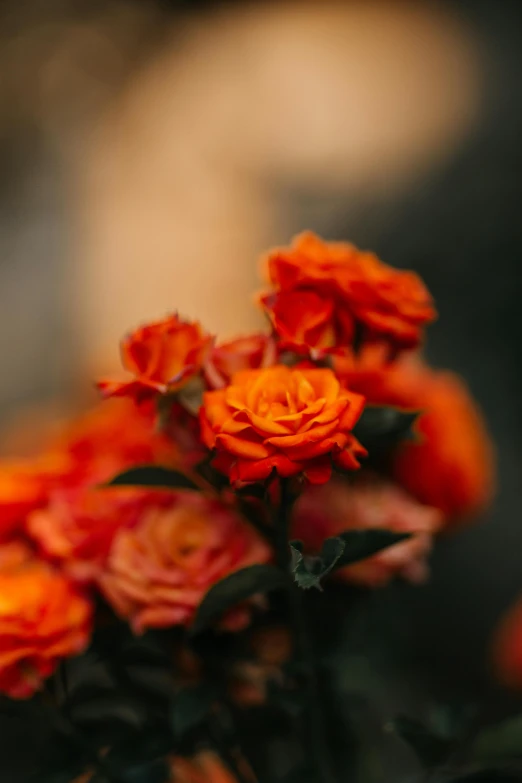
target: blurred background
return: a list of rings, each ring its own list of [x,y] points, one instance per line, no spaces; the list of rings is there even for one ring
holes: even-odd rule
[[[462,372],[486,414],[498,450],[500,485],[495,507],[484,522],[440,544],[433,559],[433,580],[424,588],[400,590],[401,619],[388,612],[390,597],[374,596],[373,618],[384,617],[403,666],[427,693],[480,701],[492,712],[509,708],[508,698],[496,685],[489,669],[488,648],[491,631],[501,613],[522,590],[522,380],[520,306],[522,290],[522,225],[519,214],[522,192],[522,4],[517,0],[393,1],[164,2],[121,0],[3,0],[0,11],[0,336],[2,452],[10,451],[19,421],[32,422],[31,410],[63,409],[91,389],[91,378],[118,367],[118,339],[141,321],[177,309],[226,337],[261,324],[251,301],[258,284],[257,258],[263,250],[305,228],[373,250],[392,265],[415,269],[424,277],[437,302],[441,319],[430,331],[427,352],[430,362]]]

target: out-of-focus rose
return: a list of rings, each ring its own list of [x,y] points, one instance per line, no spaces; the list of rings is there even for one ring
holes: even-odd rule
[[[363,339],[385,339],[394,350],[416,347],[422,339],[423,328],[437,317],[431,297],[421,279],[413,272],[394,269],[381,262],[374,254],[361,251],[352,245],[334,242],[327,243],[312,233],[306,232],[296,237],[290,247],[274,249],[266,260],[270,280],[277,290],[277,294],[263,296],[262,301],[276,331],[285,342],[308,346],[315,349],[348,348],[356,331]],[[294,308],[293,314],[288,312],[290,306]]]
[[[442,514],[436,509],[421,505],[395,484],[377,478],[360,477],[353,484],[334,480],[323,486],[309,488],[297,502],[292,529],[293,536],[303,541],[306,549],[314,554],[320,551],[324,539],[349,530],[384,529],[399,533],[411,533],[411,538],[387,548],[365,560],[337,571],[335,576],[348,581],[372,587],[384,586],[393,576],[399,576],[413,582],[422,582],[427,576],[426,557],[431,550],[433,534],[437,532],[442,522]]]
[[[72,496],[84,498],[79,489],[106,482],[118,473],[132,466],[145,463],[176,464],[180,458],[175,447],[165,435],[156,431],[153,410],[146,406],[138,408],[129,399],[115,399],[105,401],[67,424],[46,445],[42,453],[25,459],[0,461],[0,539],[10,537],[15,531],[24,527],[25,520],[34,510],[46,508],[52,497],[66,493],[69,502]]]
[[[220,758],[213,752],[209,750],[199,752],[196,756],[191,759],[176,757],[172,760],[172,783],[237,783],[236,779],[232,774],[224,765]]]
[[[67,455],[72,464],[72,469],[69,484],[95,477],[95,481],[102,482],[110,479],[117,473],[135,465],[155,463],[165,465],[174,464],[178,459],[175,445],[156,427],[156,412],[153,405],[136,406],[132,400],[127,398],[115,398],[105,400],[68,422],[57,437],[48,445],[48,452]]]
[[[39,473],[33,469],[32,465],[23,461],[6,461],[0,462],[0,537],[9,536],[19,525],[29,511],[39,505],[45,497],[45,486]]]
[[[32,510],[42,505],[46,502],[48,490],[53,487],[58,485],[69,473],[71,469],[71,462],[67,454],[46,454],[34,459],[12,460],[0,461],[0,540],[9,537],[22,527],[26,515]]]
[[[184,321],[174,314],[160,321],[151,323],[139,328],[124,339],[121,344],[122,365],[133,377],[128,380],[101,380],[97,385],[105,396],[130,396],[139,401],[158,394],[177,391],[191,378],[201,371],[212,345],[212,337],[203,331],[199,323]]]
[[[493,645],[493,662],[496,674],[502,683],[517,690],[522,690],[522,601],[519,600],[514,606],[510,608],[502,619],[494,636]]]
[[[365,395],[369,404],[384,404],[422,412],[416,426],[419,437],[417,442],[404,442],[399,449],[393,463],[393,474],[396,480],[422,503],[439,508],[448,519],[455,520],[480,511],[490,502],[494,489],[494,450],[481,414],[465,385],[459,377],[449,372],[434,371],[419,363],[399,362],[384,369],[353,371],[346,375],[350,387]]]
[[[359,468],[358,458],[366,453],[351,432],[363,409],[365,398],[341,387],[333,372],[327,369],[291,369],[280,364],[271,368],[243,371],[234,375],[230,386],[223,389],[205,393],[200,414],[202,438],[208,447],[217,451],[216,467],[229,475],[232,482],[251,482],[265,479],[275,470],[280,476],[287,477],[303,472],[312,483],[322,483],[330,478],[333,463],[348,470]]]
[[[86,486],[59,489],[52,493],[46,506],[29,514],[25,525],[27,534],[38,546],[43,555],[57,564],[75,581],[88,582],[96,580],[105,565],[114,536],[119,529],[132,527],[138,522],[151,501],[158,505],[162,502],[163,494],[128,488],[97,489]],[[170,498],[170,493],[165,493],[165,498]]]
[[[90,636],[92,611],[90,602],[78,592],[64,576],[52,572],[44,563],[32,562],[15,569],[0,572],[0,691],[13,698],[27,698],[40,688],[44,679],[53,672],[61,659],[78,654],[87,646]]]
[[[248,369],[254,369],[271,366],[275,363],[276,355],[276,346],[272,337],[261,333],[257,333],[220,344],[214,347],[205,366],[205,376],[211,388],[222,388],[229,384],[232,377],[238,371]]]
[[[311,289],[304,288],[267,294],[260,298],[262,304],[283,350],[291,350],[300,353],[306,352],[318,358],[336,349],[347,348],[352,344],[354,333],[354,320],[347,307],[337,307],[334,298],[329,298]]]
[[[0,546],[0,573],[5,573],[18,570],[24,565],[35,559],[33,549],[26,540],[20,536],[16,536],[10,540],[3,541]]]
[[[152,504],[143,511],[139,522],[133,529],[120,529],[114,538],[106,566],[99,579],[101,589],[118,614],[128,619],[136,633],[141,633],[147,628],[189,624],[204,595],[212,585],[234,571],[249,565],[267,562],[271,556],[270,550],[254,530],[228,507],[215,500],[193,492],[184,492],[173,496],[170,506]],[[229,616],[229,627],[244,625],[248,620],[248,612],[237,611]]]

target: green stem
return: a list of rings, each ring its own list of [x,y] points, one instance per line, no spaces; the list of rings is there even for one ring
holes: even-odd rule
[[[308,623],[303,590],[292,580],[288,579],[286,592],[293,630],[296,653],[303,667],[306,679],[306,706],[304,715],[306,734],[306,744],[310,749],[312,755],[318,783],[335,783],[336,777],[325,735],[325,726],[320,684],[317,673],[317,664]],[[276,557],[278,566],[288,573],[290,564],[290,550],[288,542],[293,499],[291,495],[288,479],[281,479],[280,488],[280,499],[276,521]]]

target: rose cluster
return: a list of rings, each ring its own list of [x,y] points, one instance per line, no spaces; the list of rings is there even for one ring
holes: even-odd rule
[[[416,274],[387,267],[376,256],[346,244],[325,242],[309,232],[297,237],[289,247],[273,250],[263,262],[269,285],[258,300],[268,319],[267,331],[220,343],[200,325],[174,314],[141,327],[122,340],[121,353],[125,375],[98,382],[104,401],[71,423],[36,456],[0,463],[0,690],[13,697],[25,697],[38,690],[63,658],[75,655],[88,645],[100,598],[138,634],[148,629],[190,625],[207,591],[225,577],[246,566],[271,562],[272,547],[243,515],[238,493],[253,484],[264,484],[269,496],[280,479],[291,481],[299,497],[293,510],[292,532],[309,552],[316,552],[325,538],[350,529],[380,528],[410,534],[410,538],[337,573],[340,578],[365,585],[378,586],[398,575],[417,582],[426,576],[425,558],[435,535],[487,506],[493,490],[493,452],[481,415],[460,378],[428,368],[420,354],[425,327],[437,317],[430,294]],[[377,461],[361,433],[365,412],[387,409],[417,415],[410,437]],[[126,486],[110,482],[116,475],[143,465],[165,466],[188,476],[193,488]],[[248,623],[252,606],[247,602],[225,615],[221,626],[236,630]]]

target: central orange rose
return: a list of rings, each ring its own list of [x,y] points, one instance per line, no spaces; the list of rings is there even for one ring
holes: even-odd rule
[[[364,397],[344,389],[330,369],[292,369],[282,365],[265,369],[240,371],[232,377],[231,385],[223,389],[205,393],[200,414],[202,439],[208,447],[217,451],[216,467],[229,475],[232,482],[250,482],[266,479],[274,470],[284,478],[303,472],[312,483],[323,483],[330,478],[333,463],[342,468],[351,470],[359,467],[358,458],[367,453],[351,433],[364,408]]]
[[[128,380],[101,380],[97,385],[105,396],[131,396],[139,400],[153,395],[176,391],[188,380],[201,370],[212,345],[212,337],[204,332],[198,323],[184,321],[175,314],[160,321],[148,324],[139,328],[124,339],[121,345],[122,362],[126,370],[135,377]]]

